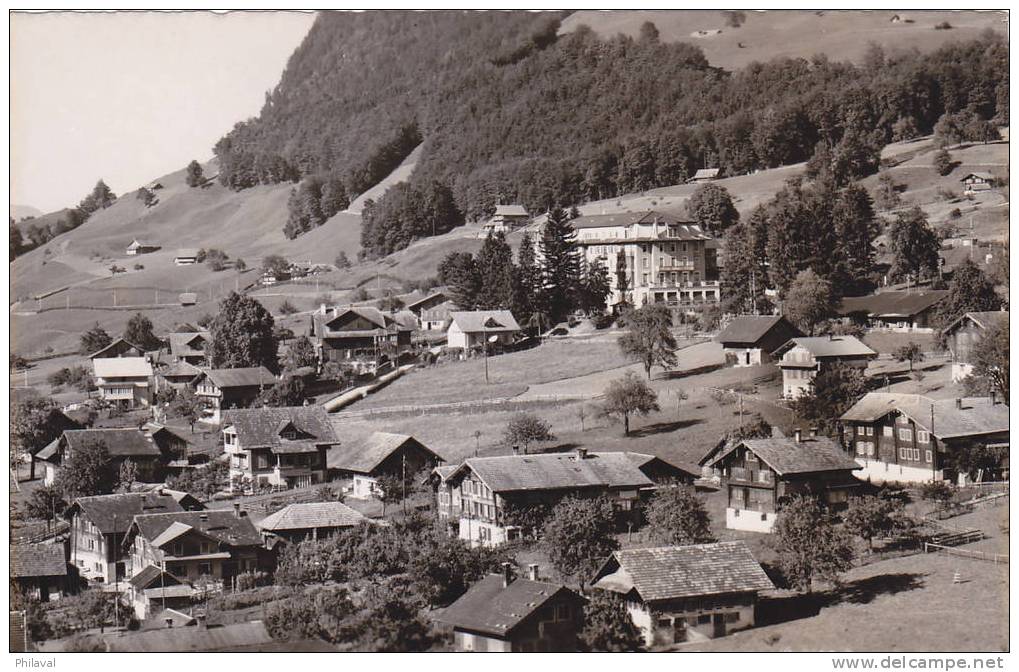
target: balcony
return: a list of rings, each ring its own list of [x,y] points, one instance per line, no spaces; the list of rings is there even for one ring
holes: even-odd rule
[[[660,270],[692,271],[696,269],[696,261],[667,260],[659,266]]]

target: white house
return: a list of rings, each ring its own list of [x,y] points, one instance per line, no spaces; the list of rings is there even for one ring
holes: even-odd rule
[[[450,325],[447,331],[447,345],[452,348],[460,348],[467,350],[490,341],[490,337],[495,337],[496,342],[503,344],[511,343],[515,334],[519,333],[521,329],[510,311],[506,310],[493,310],[489,311],[454,311],[450,313]]]
[[[150,381],[154,373],[150,362],[144,357],[99,357],[92,360],[93,372],[100,398],[125,408],[148,407],[151,400]]]
[[[505,233],[510,232],[516,228],[525,224],[531,219],[526,209],[521,205],[497,205],[494,215],[489,221],[484,224],[483,229],[484,234],[500,232]]]
[[[198,263],[199,250],[194,249],[179,249],[175,254],[173,261],[177,266],[188,265],[192,265]]]
[[[855,337],[827,335],[816,337],[799,337],[791,339],[774,353],[774,357],[779,357],[778,365],[783,373],[783,397],[794,398],[809,392],[813,379],[824,367],[838,363],[862,369],[866,368],[870,360],[877,358],[877,353]]]

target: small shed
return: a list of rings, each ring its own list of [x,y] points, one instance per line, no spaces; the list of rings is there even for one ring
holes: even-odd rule
[[[718,179],[719,175],[720,169],[716,168],[707,168],[703,169],[697,170],[694,175],[689,181],[691,183],[699,183],[711,181]]]
[[[197,301],[197,293],[190,292],[186,292],[179,295],[179,302],[181,306],[191,306],[196,305]]]
[[[198,264],[199,250],[195,249],[179,249],[175,254],[173,261],[177,266],[188,265]]]
[[[959,180],[965,185],[964,193],[974,193],[980,191],[984,191],[992,189],[995,177],[991,174],[986,172],[971,172]]]

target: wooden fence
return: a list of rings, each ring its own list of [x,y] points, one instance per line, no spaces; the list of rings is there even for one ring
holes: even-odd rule
[[[941,552],[958,557],[991,562],[995,564],[1002,563],[1009,563],[1009,556],[1005,554],[990,553],[970,550],[946,546],[929,542],[924,542],[924,553],[937,552]]]

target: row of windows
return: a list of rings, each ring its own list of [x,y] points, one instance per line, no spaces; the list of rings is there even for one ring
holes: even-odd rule
[[[899,441],[913,442],[913,432],[912,428],[904,427],[899,427],[898,432]],[[875,432],[874,428],[869,426],[858,426],[853,429],[856,436],[873,436]],[[930,433],[925,430],[916,430],[916,441],[919,443],[930,443]],[[894,427],[886,425],[882,427],[882,433],[885,438],[894,438]]]
[[[913,448],[902,447],[899,452],[900,456],[900,459],[921,462],[921,450],[918,448]],[[925,462],[929,463],[933,463],[933,454],[931,450],[925,450],[923,453]]]
[[[472,494],[487,498],[491,496],[491,491],[485,484],[469,480],[465,480],[462,484],[461,488],[464,494]]]

